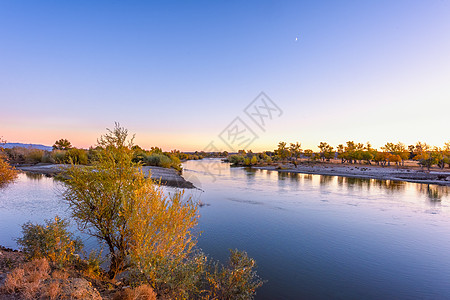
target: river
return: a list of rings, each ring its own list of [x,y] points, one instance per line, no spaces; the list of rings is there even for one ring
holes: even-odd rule
[[[212,258],[226,261],[229,248],[244,250],[257,261],[259,275],[268,282],[257,292],[257,299],[444,299],[450,296],[450,187],[401,182],[314,175],[281,173],[274,171],[233,168],[217,159],[185,162],[183,176],[201,189],[185,191],[186,195],[205,203],[201,208],[199,247]],[[16,248],[14,238],[20,236],[20,225],[26,221],[41,222],[56,215],[68,216],[67,206],[59,199],[63,186],[51,178],[21,174],[18,182],[0,191],[0,245]]]

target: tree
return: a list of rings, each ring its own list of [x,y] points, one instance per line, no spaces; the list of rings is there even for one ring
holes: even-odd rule
[[[353,142],[355,141],[347,141],[344,149],[345,151],[344,155],[345,159],[351,163],[356,163],[356,157],[357,145]]]
[[[290,153],[286,146],[287,145],[286,142],[279,142],[278,147],[277,151],[276,149],[275,151],[277,155],[278,156],[279,156],[281,160],[284,160],[289,157]]]
[[[313,157],[314,152],[310,149],[306,149],[304,152],[304,154],[307,158],[312,159]]]
[[[0,188],[4,187],[8,184],[12,182],[16,179],[18,174],[14,167],[13,167],[6,161],[6,157],[3,152],[3,148],[0,148]],[[0,140],[0,144],[2,144],[7,143],[1,137]]]
[[[389,153],[388,156],[389,162],[393,162],[396,163],[396,164],[398,168],[399,164],[402,160],[400,156],[396,154],[393,154]]]
[[[291,158],[292,156],[294,158],[293,162],[296,167],[297,165],[297,161],[301,154],[302,149],[301,148],[301,144],[297,142],[295,144],[293,143],[290,144],[289,150],[291,154]]]
[[[52,147],[53,147],[53,150],[68,150],[72,148],[72,146],[70,142],[66,139],[59,139],[61,140],[57,140]]]
[[[402,167],[404,164],[404,160],[408,159],[410,155],[408,150],[411,150],[410,145],[407,150],[406,146],[403,143],[399,142],[396,144],[389,142],[390,143],[386,143],[384,147],[381,147],[383,150],[393,155],[397,156],[401,159],[398,161],[397,157],[393,159],[395,160],[390,160],[388,161],[396,162],[397,166],[401,161]]]
[[[150,244],[156,243],[160,249],[168,249],[166,244],[170,235],[170,242],[173,247],[184,245],[186,240],[185,229],[195,223],[190,216],[197,215],[197,207],[191,202],[182,202],[178,193],[169,199],[162,197],[162,193],[150,178],[145,178],[138,163],[132,162],[133,156],[133,139],[127,140],[128,131],[116,124],[114,130],[110,130],[98,140],[97,159],[91,167],[78,167],[73,165],[67,170],[66,190],[63,197],[70,205],[73,217],[77,222],[80,230],[105,242],[110,253],[109,277],[113,278],[119,273],[130,267],[130,262],[127,258],[135,251],[142,235],[149,237],[148,231],[140,231],[143,222],[153,228],[147,230],[155,230],[160,233]],[[163,214],[167,214],[176,217],[171,224]]]
[[[442,168],[444,168],[445,164],[448,164],[450,169],[450,141],[445,143],[442,153],[444,158],[443,159],[443,163]]]
[[[14,181],[17,177],[17,172],[14,167],[10,166],[5,160],[4,158],[0,157],[0,188],[1,188]]]
[[[371,164],[371,160],[374,159],[374,155],[372,151],[363,151],[361,155],[361,159],[365,161],[370,165]]]
[[[337,147],[337,151],[338,155],[337,157],[341,159],[341,163],[344,163],[345,161],[345,153],[344,146],[341,144],[340,143]]]
[[[324,162],[326,158],[327,162],[328,161],[332,158],[333,158],[335,153],[332,146],[325,142],[320,142],[319,146],[318,147],[320,150],[320,157],[321,157]]]
[[[422,168],[425,167],[429,170],[431,166],[437,162],[434,161],[435,157],[434,157],[430,154],[430,150],[431,150],[430,146],[425,143],[421,143],[420,141],[416,143],[414,151],[414,160],[417,160],[419,164]]]

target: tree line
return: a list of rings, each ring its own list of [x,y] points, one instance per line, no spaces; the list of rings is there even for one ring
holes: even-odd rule
[[[269,164],[273,162],[291,162],[296,166],[300,159],[305,159],[311,161],[330,161],[338,158],[342,163],[348,163],[352,164],[359,163],[373,164],[383,166],[391,166],[391,164],[398,166],[404,166],[405,160],[411,160],[416,161],[419,166],[429,169],[435,165],[443,170],[447,165],[450,169],[450,142],[445,143],[444,147],[431,146],[423,142],[417,142],[416,144],[407,146],[400,142],[395,143],[389,142],[382,146],[380,150],[373,148],[369,141],[365,144],[352,141],[348,141],[344,144],[340,144],[334,147],[326,142],[322,142],[318,145],[319,151],[315,152],[309,148],[303,150],[299,142],[287,144],[286,142],[279,142],[277,149],[270,151],[265,151],[258,153],[241,150],[236,154],[228,157],[228,161],[235,165],[242,165],[247,166],[263,164]]]
[[[102,150],[102,146],[96,145],[87,149],[75,148],[69,140],[64,138],[56,141],[52,147],[52,151],[48,151],[34,148],[19,147],[7,148],[3,149],[2,145],[0,144],[4,158],[14,165],[23,164],[51,163],[58,164],[69,164],[71,163],[83,165],[92,165],[98,159],[98,155]],[[228,153],[206,153],[204,152],[184,153],[178,150],[164,151],[159,147],[152,147],[148,150],[144,149],[138,145],[133,145],[132,149],[133,162],[138,162],[144,165],[155,166],[167,168],[172,168],[178,171],[182,171],[181,161],[188,160],[196,160],[212,156],[224,157]]]

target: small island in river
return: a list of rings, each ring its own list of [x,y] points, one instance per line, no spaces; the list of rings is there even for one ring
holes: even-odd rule
[[[180,188],[195,188],[195,186],[190,182],[184,179],[176,170],[167,168],[152,166],[142,166],[142,170],[147,178],[150,173],[152,179],[159,182],[163,185]],[[41,174],[49,176],[55,176],[63,173],[65,168],[69,167],[71,165],[63,164],[38,164],[30,166],[16,166],[16,169],[26,172]]]

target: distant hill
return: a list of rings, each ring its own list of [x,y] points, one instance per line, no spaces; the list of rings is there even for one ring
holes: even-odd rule
[[[7,143],[5,144],[0,144],[0,147],[7,148],[21,147],[30,148],[34,148],[48,151],[52,151],[52,147],[51,146],[47,146],[40,144],[33,144],[15,143]]]

